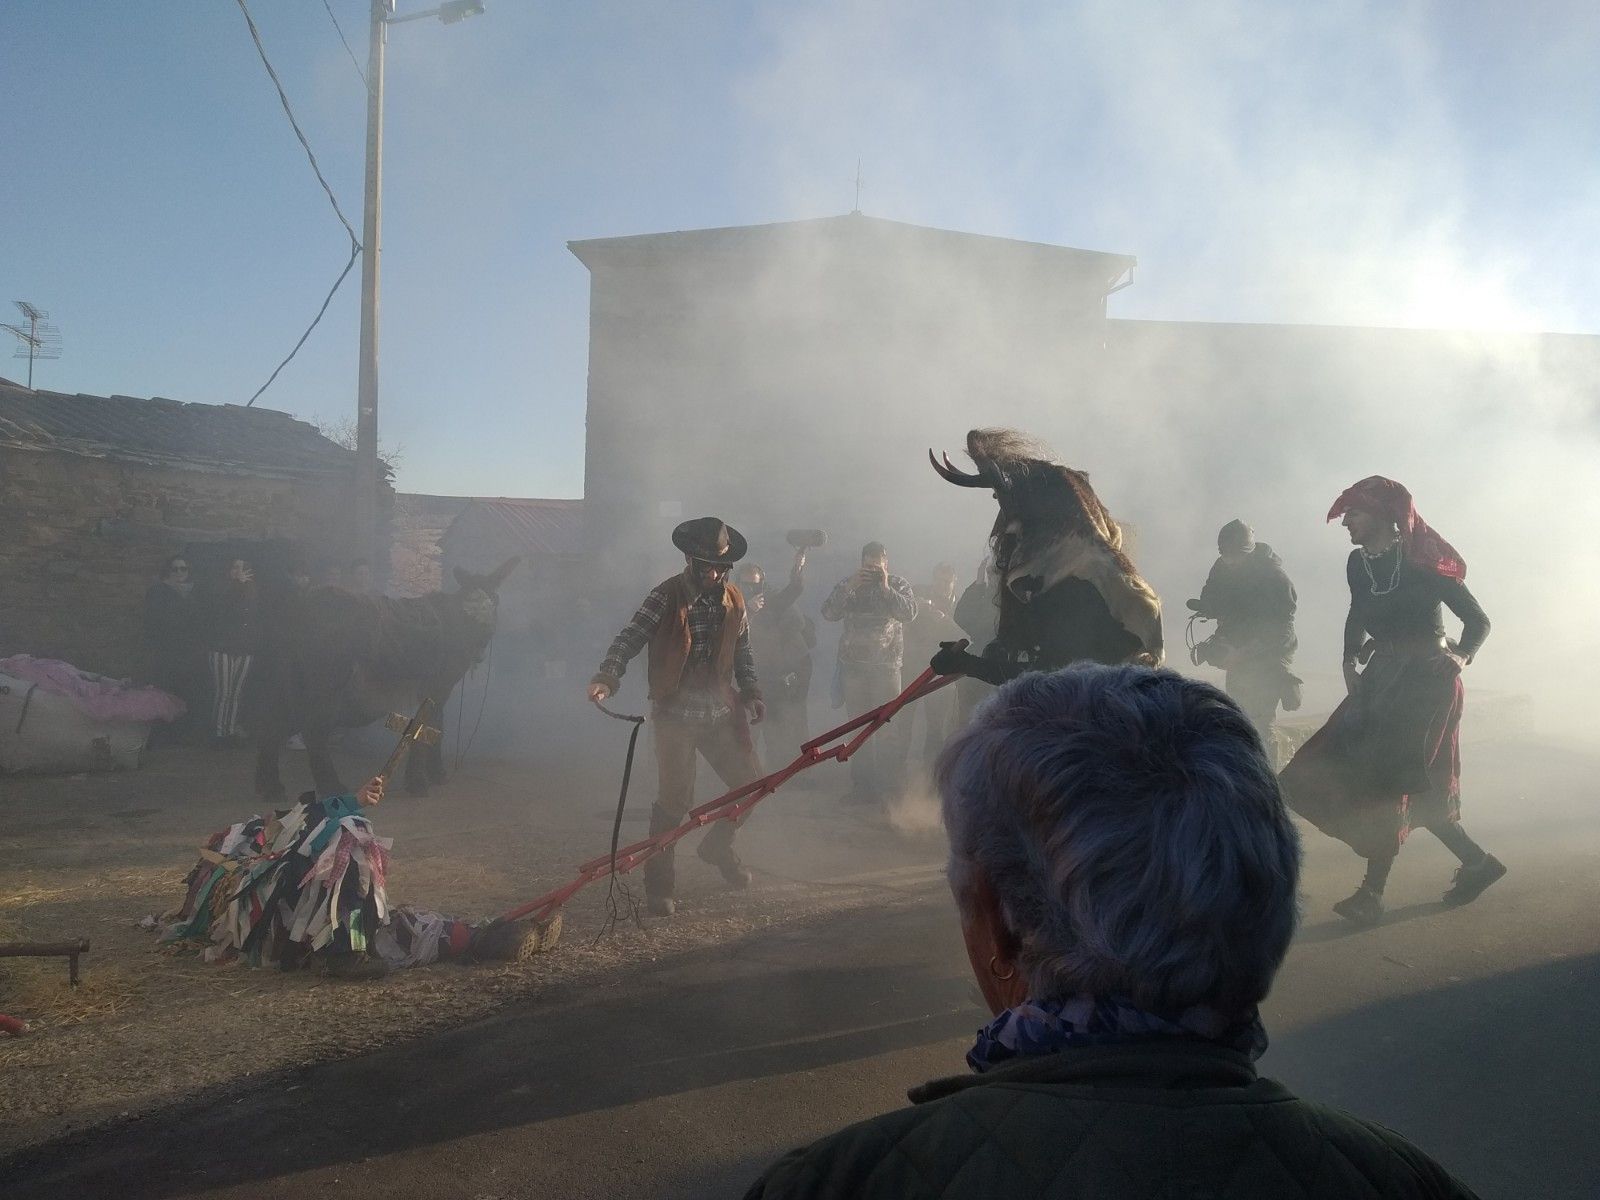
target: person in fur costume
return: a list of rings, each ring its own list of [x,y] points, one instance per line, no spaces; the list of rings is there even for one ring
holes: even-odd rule
[[[989,489],[1000,507],[989,539],[998,586],[996,635],[978,655],[944,642],[930,664],[938,673],[970,676],[997,685],[1028,671],[1049,671],[1080,661],[1160,665],[1164,657],[1160,600],[1124,552],[1122,530],[1091,487],[1087,474],[1053,461],[1041,447],[1015,430],[979,429],[967,434],[967,451],[977,470],[967,473],[928,452],[934,468],[944,479],[959,486]]]

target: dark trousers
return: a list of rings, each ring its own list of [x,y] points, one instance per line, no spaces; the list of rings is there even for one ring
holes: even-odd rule
[[[1458,822],[1443,818],[1423,826],[1435,836],[1466,866],[1473,866],[1482,861],[1486,852],[1462,828]],[[1382,895],[1397,853],[1368,859],[1363,885],[1368,890],[1378,895]]]
[[[797,698],[769,699],[765,718],[757,730],[761,735],[765,759],[772,770],[785,766],[798,756],[802,744],[810,738],[807,705],[804,696]]]
[[[713,723],[687,722],[659,715],[652,720],[653,744],[658,767],[658,797],[651,814],[651,836],[680,826],[694,802],[697,759],[702,755],[729,790],[759,777],[763,772],[742,714],[735,712]],[[671,847],[644,863],[646,893],[653,898],[672,897],[675,885],[675,847]],[[708,826],[699,853],[712,862],[736,859],[733,848],[736,823],[724,820]]]

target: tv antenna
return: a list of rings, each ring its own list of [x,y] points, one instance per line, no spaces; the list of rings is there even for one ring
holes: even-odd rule
[[[62,347],[60,329],[48,320],[49,314],[28,301],[18,300],[14,302],[27,324],[0,323],[0,327],[12,332],[21,341],[13,357],[28,359],[27,388],[33,389],[33,364],[36,359],[51,360],[60,358]]]

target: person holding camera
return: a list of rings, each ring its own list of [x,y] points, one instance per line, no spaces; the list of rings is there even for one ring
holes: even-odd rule
[[[821,608],[825,620],[844,623],[838,647],[835,707],[842,703],[853,716],[881,705],[898,695],[902,687],[901,672],[904,654],[904,626],[916,618],[917,604],[911,586],[904,578],[889,573],[886,548],[879,542],[869,542],[862,548],[860,569],[838,583]],[[850,760],[853,800],[864,802],[887,799],[897,787],[905,756],[905,722],[891,722],[866,741]]]
[[[1211,665],[1225,672],[1224,688],[1253,723],[1270,757],[1276,758],[1273,726],[1280,702],[1287,712],[1299,708],[1300,681],[1288,671],[1297,647],[1294,622],[1297,603],[1295,588],[1285,572],[1280,558],[1267,544],[1256,542],[1252,528],[1236,518],[1218,531],[1218,555],[1199,598],[1187,602],[1198,617],[1217,621],[1216,633],[1192,649],[1191,658],[1196,665]]]

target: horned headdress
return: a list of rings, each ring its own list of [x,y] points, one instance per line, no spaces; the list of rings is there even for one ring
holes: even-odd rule
[[[1004,594],[1024,605],[1069,576],[1093,584],[1116,621],[1143,645],[1147,660],[1159,664],[1163,655],[1160,601],[1123,550],[1123,532],[1095,493],[1085,473],[1053,461],[1040,445],[1014,430],[982,429],[967,433],[967,451],[977,470],[962,472],[944,455],[941,462],[929,449],[930,463],[944,479],[959,486],[992,490],[1001,508],[990,536],[995,566],[1003,582]]]

